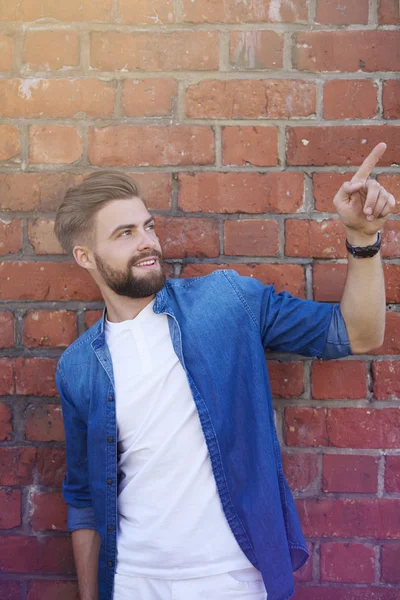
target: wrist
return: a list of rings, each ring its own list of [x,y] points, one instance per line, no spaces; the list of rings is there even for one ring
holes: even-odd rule
[[[350,245],[360,247],[373,245],[377,240],[378,232],[371,234],[364,233],[351,228],[346,227],[346,238]]]

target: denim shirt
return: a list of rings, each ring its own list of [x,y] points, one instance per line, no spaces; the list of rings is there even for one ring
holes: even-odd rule
[[[241,277],[235,271],[219,270],[205,277],[169,280],[156,297],[153,312],[167,314],[173,347],[185,371],[199,416],[224,514],[241,549],[255,567],[261,571],[269,600],[288,600],[294,593],[293,571],[298,569],[307,561],[308,553],[293,499],[283,472],[265,357],[266,349],[329,359],[351,354],[350,344],[339,306],[298,299],[285,292],[276,294],[272,286],[265,286],[250,277]],[[101,537],[98,575],[100,600],[112,600],[117,543],[117,501],[118,479],[117,433],[114,383],[111,357],[105,340],[104,317],[66,349],[59,361],[56,378],[61,399],[66,435],[67,471],[63,487],[64,498],[68,505],[68,529],[72,531],[83,528],[96,529]]]

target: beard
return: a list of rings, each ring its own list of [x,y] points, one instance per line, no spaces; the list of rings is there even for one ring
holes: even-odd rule
[[[118,295],[135,299],[148,297],[154,295],[164,287],[166,281],[166,277],[163,266],[163,259],[162,255],[159,251],[155,249],[148,253],[132,257],[129,261],[125,270],[118,270],[113,268],[109,265],[97,254],[94,255],[97,268],[107,286]],[[146,268],[143,267],[144,275],[135,276],[132,271],[132,267],[137,263],[151,256],[157,257],[160,268],[157,270],[149,270],[146,274]]]

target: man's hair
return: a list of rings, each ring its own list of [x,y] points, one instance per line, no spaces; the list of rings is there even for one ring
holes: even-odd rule
[[[127,199],[140,196],[139,184],[124,172],[112,171],[99,171],[91,174],[79,184],[68,189],[57,211],[54,229],[56,235],[60,243],[66,252],[71,253],[76,243],[84,237],[91,237],[93,224],[96,213],[109,202],[113,200]]]

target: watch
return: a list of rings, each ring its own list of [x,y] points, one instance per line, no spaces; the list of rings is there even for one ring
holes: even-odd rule
[[[369,258],[375,256],[379,251],[381,247],[382,241],[381,233],[379,231],[378,234],[377,241],[373,245],[363,246],[352,246],[346,238],[346,247],[349,253],[351,253],[354,258]]]

